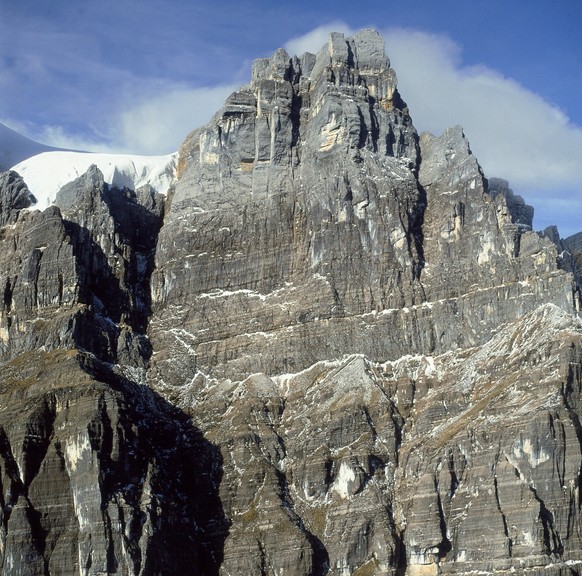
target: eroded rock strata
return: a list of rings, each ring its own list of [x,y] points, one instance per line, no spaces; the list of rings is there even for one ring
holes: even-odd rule
[[[319,53],[290,58],[283,50],[254,64],[251,83],[233,94],[209,124],[192,132],[181,147],[178,178],[165,199],[148,187],[135,191],[110,187],[95,167],[60,192],[55,205],[42,212],[31,210],[30,191],[15,172],[0,175],[0,283],[4,290],[0,308],[0,563],[4,574],[111,574],[332,575],[472,573],[573,574],[582,565],[580,474],[582,467],[582,325],[579,318],[582,246],[578,235],[562,240],[556,229],[532,232],[533,210],[500,179],[486,179],[459,126],[437,136],[417,134],[378,33],[367,29],[350,38],[334,33]]]

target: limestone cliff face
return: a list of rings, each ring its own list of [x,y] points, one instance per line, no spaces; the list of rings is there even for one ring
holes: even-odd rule
[[[183,145],[180,158],[181,173],[158,244],[153,289],[155,308],[169,310],[186,296],[205,304],[192,306],[178,324],[196,339],[198,366],[203,372],[238,378],[259,370],[273,373],[304,368],[318,360],[343,353],[357,337],[353,317],[368,312],[411,305],[422,300],[421,287],[417,281],[422,264],[419,241],[423,196],[415,177],[419,156],[418,139],[407,110],[396,91],[396,77],[384,54],[382,40],[377,34],[363,33],[348,42],[339,34],[317,55],[291,59],[282,51],[255,64],[251,84],[233,95],[209,125],[191,134]],[[168,350],[176,339],[168,329],[177,323],[166,313],[151,333],[166,338],[160,348]],[[243,335],[259,331],[266,333],[273,354],[262,355],[265,343]],[[346,335],[345,343],[330,340],[327,323]]]
[[[335,33],[318,54],[291,58],[282,50],[254,64],[251,83],[232,95],[209,124],[192,132],[181,147],[177,182],[166,200],[148,188],[135,191],[110,188],[96,168],[61,190],[54,206],[41,213],[27,211],[30,202],[25,183],[13,172],[0,175],[0,282],[4,289],[0,310],[0,564],[4,574],[112,574],[331,575],[471,573],[572,574],[582,563],[580,500],[582,351],[579,236],[561,240],[557,231],[532,232],[532,209],[500,179],[486,179],[459,126],[439,136],[417,135],[378,33],[366,29],[350,39]]]
[[[347,41],[336,34],[316,57],[290,58],[280,50],[271,60],[256,62],[251,85],[234,94],[209,125],[192,133],[183,145],[180,158],[181,174],[160,236],[152,287],[155,309],[166,312],[152,323],[152,336],[163,338],[155,347],[169,351],[175,338],[170,329],[178,324],[196,344],[196,363],[184,368],[210,375],[235,378],[261,371],[272,374],[303,369],[317,361],[356,351],[378,361],[411,353],[430,353],[485,342],[500,324],[548,300],[566,308],[572,305],[572,283],[557,269],[555,245],[531,231],[531,222],[515,221],[516,203],[503,194],[490,195],[488,184],[460,128],[452,129],[439,138],[426,135],[419,139],[397,90],[395,75],[383,53],[381,38],[368,30]],[[176,361],[168,356],[157,361],[155,369],[176,371]],[[450,321],[461,308],[460,321]],[[184,298],[193,299],[186,312]],[[519,284],[531,280],[531,290]],[[261,353],[267,343],[271,354]]]

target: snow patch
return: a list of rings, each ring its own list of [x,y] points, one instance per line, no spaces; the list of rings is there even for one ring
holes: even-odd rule
[[[11,169],[21,176],[38,202],[33,208],[44,209],[54,202],[57,193],[62,187],[85,173],[91,165],[95,164],[103,174],[106,183],[120,188],[127,187],[133,189],[149,184],[159,193],[166,194],[169,188],[174,181],[176,172],[177,153],[160,156],[146,156],[119,154],[107,154],[61,151],[52,151],[39,154],[14,165]]]
[[[197,298],[204,299],[213,299],[226,298],[238,295],[248,296],[249,297],[258,298],[264,302],[267,296],[256,291],[248,289],[240,289],[231,291],[227,290],[219,289],[214,289],[213,291],[199,294]]]

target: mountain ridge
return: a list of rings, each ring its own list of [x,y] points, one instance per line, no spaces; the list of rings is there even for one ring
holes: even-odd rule
[[[36,209],[44,209],[53,203],[59,190],[65,185],[82,175],[94,164],[99,167],[107,183],[118,188],[128,187],[135,189],[147,184],[152,186],[157,191],[166,194],[175,179],[175,154],[152,156],[116,153],[98,153],[64,149],[41,144],[26,137],[0,123],[0,171],[14,171],[24,178],[29,189],[34,196]]]
[[[42,144],[26,137],[5,125],[0,122],[0,171],[5,171],[22,161],[35,155],[43,152],[60,150],[62,149]]]
[[[11,167],[11,169],[23,177],[37,201],[36,209],[46,208],[54,202],[60,189],[84,174],[93,165],[97,166],[103,175],[105,182],[114,187],[136,189],[148,184],[155,190],[165,195],[175,179],[175,154],[155,156],[145,156],[126,154],[117,154],[64,151],[51,151],[37,154]]]

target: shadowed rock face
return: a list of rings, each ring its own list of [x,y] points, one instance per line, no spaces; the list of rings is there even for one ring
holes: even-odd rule
[[[92,170],[65,188],[60,196],[63,212],[56,205],[42,212],[20,212],[13,193],[15,181],[25,197],[26,187],[11,175],[1,192],[3,221],[12,223],[2,228],[2,283],[4,290],[0,319],[0,355],[2,362],[0,385],[0,521],[0,564],[4,574],[188,574],[194,565],[204,574],[218,574],[228,524],[217,492],[223,471],[220,450],[206,439],[185,414],[142,383],[151,350],[145,332],[150,311],[149,283],[157,234],[163,214],[163,199],[148,189],[134,191],[109,189],[98,170]]]
[[[0,176],[0,286],[0,477],[1,495],[0,564],[5,574],[125,574],[320,575],[514,573],[571,574],[582,563],[579,500],[581,457],[582,326],[579,319],[580,245],[577,235],[562,241],[556,231],[532,232],[532,209],[500,179],[486,179],[459,126],[438,136],[416,133],[379,35],[367,29],[350,38],[334,33],[318,54],[291,58],[282,50],[254,64],[251,83],[232,95],[210,123],[190,134],[180,150],[179,176],[167,200],[147,188],[135,191],[110,188],[95,168],[59,192],[56,205],[42,212],[27,212],[27,186],[12,173]]]
[[[217,448],[211,445],[180,411],[170,406],[151,390],[83,364],[89,360],[71,351],[27,353],[4,366],[0,397],[4,409],[0,431],[2,506],[2,554],[4,574],[167,574],[188,573],[192,565],[199,566],[204,573],[217,573],[227,524],[216,491],[220,479],[221,458]]]

